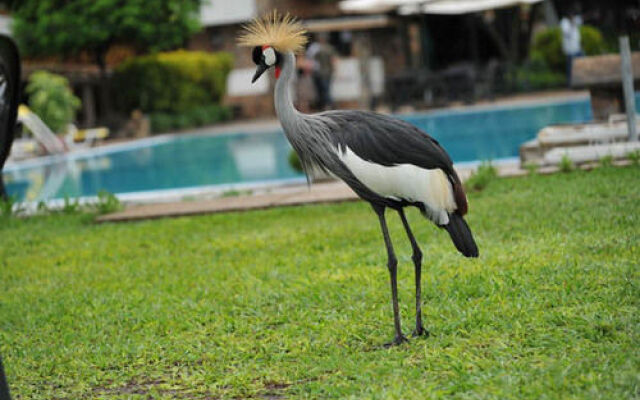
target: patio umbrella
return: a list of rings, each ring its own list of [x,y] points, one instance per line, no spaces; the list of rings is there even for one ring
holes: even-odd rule
[[[397,9],[400,14],[412,14],[416,13],[435,14],[462,14],[478,12],[499,8],[510,7],[521,4],[535,4],[543,0],[344,0],[338,6],[344,11],[350,12],[365,13],[387,12]]]
[[[434,14],[455,15],[472,13],[485,11],[494,9],[511,7],[523,4],[535,4],[543,0],[443,0],[441,1],[434,1],[427,3],[402,6],[399,10],[400,13],[415,13]]]
[[[422,5],[439,0],[346,0],[339,3],[339,7],[343,12],[366,13],[378,13],[391,11],[400,7]]]

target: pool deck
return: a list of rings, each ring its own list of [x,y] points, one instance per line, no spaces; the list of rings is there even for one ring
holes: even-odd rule
[[[272,192],[263,194],[226,197],[204,200],[134,205],[129,206],[123,211],[97,217],[96,222],[120,222],[183,216],[262,209],[274,207],[321,203],[331,203],[357,200],[355,193],[347,186],[341,182],[318,183],[309,187],[302,185],[284,190],[277,189]]]
[[[269,192],[231,197],[220,197],[212,199],[141,204],[129,204],[125,210],[97,217],[95,222],[102,223],[130,222],[154,219],[232,212],[240,212],[279,207],[335,203],[359,200],[357,196],[347,185],[340,181],[326,181],[310,185],[299,185],[273,188]],[[498,177],[522,177],[528,175],[529,171],[521,169],[518,162],[503,162],[493,166],[498,170]],[[478,166],[455,166],[456,170],[464,182]],[[557,173],[561,170],[555,166],[546,166],[538,168],[536,173],[544,175]],[[579,165],[579,169],[588,170],[599,167],[598,161]],[[613,166],[626,166],[631,164],[629,160],[614,160]]]
[[[230,212],[235,212],[278,207],[303,205],[323,203],[333,203],[358,200],[357,196],[347,185],[340,181],[330,181],[310,185],[298,185],[280,188],[275,188],[266,193],[229,197],[220,197],[212,199],[188,201],[183,201],[148,204],[130,204],[125,210],[101,216],[96,219],[98,223],[137,221],[142,220]],[[519,162],[510,162],[496,165],[500,176],[521,176],[528,173],[519,168]],[[476,168],[471,166],[455,167],[464,181]]]

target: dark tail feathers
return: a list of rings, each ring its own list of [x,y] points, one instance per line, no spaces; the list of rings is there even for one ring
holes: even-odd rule
[[[467,224],[461,215],[453,213],[449,215],[449,224],[441,226],[448,231],[448,232],[456,248],[466,257],[478,257],[479,253],[478,249],[471,232]]]

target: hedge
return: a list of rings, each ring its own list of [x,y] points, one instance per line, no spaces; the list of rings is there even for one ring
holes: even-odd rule
[[[210,105],[219,104],[226,90],[226,79],[234,63],[231,54],[222,52],[218,53],[179,50],[136,57],[126,61],[116,68],[114,76],[114,83],[118,93],[117,100],[118,108],[127,113],[135,109],[139,109],[146,113],[158,113],[181,114],[195,108]]]
[[[553,27],[545,30],[537,34],[534,39],[531,51],[531,59],[536,62],[542,62],[550,69],[557,72],[563,72],[566,68],[566,58],[562,50],[562,35],[559,27]],[[585,25],[580,27],[582,49],[586,55],[595,55],[604,53],[606,48],[603,36],[597,28]]]
[[[217,105],[204,105],[206,106],[195,107],[180,113],[173,113],[155,112],[149,114],[151,125],[151,129],[153,133],[158,133],[184,129],[193,127],[197,127],[227,120],[231,118],[231,112],[228,107]]]

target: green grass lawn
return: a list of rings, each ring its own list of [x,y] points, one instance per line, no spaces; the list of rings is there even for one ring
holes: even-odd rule
[[[198,399],[249,398],[500,399],[639,398],[640,390],[640,169],[632,167],[492,181],[485,191],[471,194],[468,220],[480,248],[480,259],[466,259],[457,253],[447,235],[411,210],[408,215],[424,253],[424,318],[431,335],[388,350],[381,346],[394,335],[385,250],[375,215],[364,202],[276,209],[122,224],[93,225],[92,216],[79,214],[0,220],[0,347],[14,396],[19,399]],[[390,230],[399,257],[399,290],[404,333],[410,333],[414,319],[413,270],[410,247],[398,218],[389,212]]]

